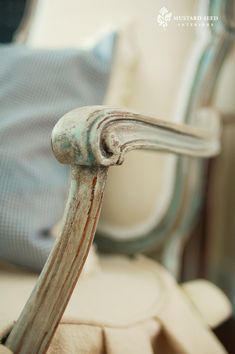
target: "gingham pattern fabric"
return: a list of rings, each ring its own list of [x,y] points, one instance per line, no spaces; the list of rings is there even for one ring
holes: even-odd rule
[[[54,241],[50,234],[50,229],[62,216],[66,199],[69,180],[69,168],[58,163],[55,159],[51,150],[50,141],[51,132],[58,119],[70,110],[80,106],[95,104],[102,104],[108,84],[112,64],[112,60],[117,34],[112,32],[90,49],[64,49],[52,50],[32,49],[24,46],[10,45],[0,45],[0,52],[0,258],[37,271],[41,270],[48,256]]]

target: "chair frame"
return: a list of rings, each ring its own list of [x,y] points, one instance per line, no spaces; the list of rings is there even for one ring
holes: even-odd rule
[[[98,240],[105,250],[133,254],[137,252],[147,252],[172,241],[176,236],[182,239],[186,233],[198,209],[198,202],[195,204],[195,196],[201,189],[201,175],[203,167],[200,157],[212,157],[219,152],[220,146],[218,115],[207,107],[207,114],[211,119],[204,124],[197,118],[201,108],[210,106],[215,86],[220,70],[234,38],[234,31],[230,21],[231,1],[224,2],[220,0],[207,2],[207,15],[218,15],[220,19],[213,29],[208,30],[208,36],[201,41],[192,63],[191,72],[193,80],[183,91],[182,106],[177,113],[182,115],[185,124],[177,124],[122,110],[103,107],[86,107],[75,110],[65,115],[56,125],[52,133],[52,146],[54,154],[60,162],[71,165],[71,186],[65,211],[63,229],[42,271],[33,291],[20,316],[6,340],[5,345],[15,353],[25,353],[38,354],[45,353],[67,305],[85,262],[96,231],[109,166],[122,164],[126,152],[135,149],[145,149],[176,154],[182,157],[178,159],[176,179],[172,203],[163,219],[145,238],[126,242],[107,239],[106,235],[101,235]]]
[[[177,278],[180,265],[178,261],[181,250],[185,240],[189,234],[200,210],[202,202],[204,186],[203,183],[203,178],[205,167],[205,160],[199,159],[189,159],[186,157],[178,157],[176,165],[176,173],[174,183],[173,191],[168,208],[162,217],[153,228],[142,235],[144,237],[137,237],[130,240],[126,240],[111,238],[97,230],[97,235],[96,242],[100,250],[108,253],[117,252],[127,254],[132,254],[143,252],[152,256],[163,263]],[[235,28],[233,13],[234,0],[226,0],[206,1],[200,0],[198,13],[209,16],[217,16],[218,20],[213,27],[205,28],[197,28],[197,40],[193,49],[186,72],[185,78],[179,91],[178,105],[176,108],[176,117],[180,117],[180,121],[190,125],[197,125],[198,111],[204,107],[212,107],[212,103],[220,72],[226,57],[234,44]]]

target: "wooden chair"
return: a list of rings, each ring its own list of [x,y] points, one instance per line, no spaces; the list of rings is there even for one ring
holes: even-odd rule
[[[211,1],[206,3],[206,14],[218,16],[219,20],[212,27],[208,27],[207,35],[200,33],[190,62],[177,115],[182,118],[180,123],[174,123],[119,109],[99,106],[91,107],[83,107],[68,113],[57,123],[52,133],[52,149],[59,162],[71,165],[71,183],[69,195],[65,210],[63,231],[55,245],[30,297],[17,321],[6,340],[5,345],[15,353],[45,353],[64,312],[83,267],[95,234],[102,204],[102,200],[109,166],[122,164],[126,153],[135,149],[150,150],[178,154],[172,202],[160,223],[144,237],[130,240],[111,239],[104,235],[97,234],[97,242],[101,251],[131,255],[141,253],[150,254],[161,259],[170,268],[173,259],[174,267],[179,263],[178,249],[197,214],[201,202],[203,175],[205,159],[215,155],[220,151],[220,138],[219,115],[213,108],[212,99],[221,69],[234,40],[234,28],[230,19],[232,1]]]

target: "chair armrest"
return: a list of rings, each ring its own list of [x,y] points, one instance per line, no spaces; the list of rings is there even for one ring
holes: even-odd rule
[[[212,115],[215,123],[210,130],[172,123],[121,110],[95,106],[77,109],[67,114],[56,124],[52,134],[52,148],[56,157],[60,162],[71,165],[72,170],[70,190],[64,216],[64,226],[60,237],[57,241],[46,263],[34,289],[17,322],[7,339],[6,344],[14,353],[27,353],[36,354],[45,353],[67,305],[84,264],[95,233],[101,207],[108,166],[122,163],[125,152],[135,149],[149,149],[170,152],[184,155],[209,157],[217,153],[219,149],[219,132],[217,115],[208,110],[207,115]]]
[[[220,148],[220,138],[219,140],[220,129],[219,118],[216,112],[208,108],[203,109],[198,113],[196,121],[198,126],[192,126],[174,123],[155,118],[147,117],[143,115],[122,110],[99,106],[92,106],[90,107],[85,107],[74,110],[65,115],[56,125],[52,134],[52,142],[54,154],[60,162],[88,166],[95,166],[100,165],[104,166],[117,165],[123,163],[125,153],[134,149],[141,149],[154,150],[198,157],[209,157],[217,154]]]

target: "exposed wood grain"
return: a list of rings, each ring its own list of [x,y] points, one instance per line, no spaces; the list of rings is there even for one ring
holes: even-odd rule
[[[66,161],[74,164],[90,166],[102,165],[107,166],[121,164],[124,160],[125,153],[134,149],[143,149],[170,152],[182,155],[202,157],[209,157],[217,154],[220,148],[219,137],[220,133],[219,118],[217,113],[210,109],[206,109],[207,114],[203,114],[204,120],[201,119],[202,112],[198,113],[194,126],[183,124],[178,124],[156,118],[152,118],[139,114],[119,109],[115,109],[99,106],[93,106],[89,107],[83,107],[72,111],[65,115],[56,125],[52,134],[53,150],[58,160],[63,163]]]
[[[51,254],[23,311],[8,338],[6,344],[14,353],[35,354],[45,353],[55,330],[65,309],[73,290],[83,266],[93,239],[100,210],[104,187],[106,178],[107,168],[101,167],[95,167],[91,168],[83,167],[73,167],[70,191],[65,213],[64,227],[62,233]]]
[[[169,198],[168,205],[161,218],[156,218],[156,221],[148,222],[140,229],[133,230],[129,239],[122,239],[118,228],[114,229],[104,228],[98,232],[97,243],[98,247],[102,252],[132,254],[142,252],[149,254],[157,259],[177,277],[181,257],[179,256],[187,238],[190,234],[195,221],[199,215],[204,188],[203,178],[206,161],[202,159],[190,159],[180,155],[176,161],[175,176],[172,188],[172,192]],[[198,125],[198,112],[207,107],[213,107],[213,101],[216,87],[220,84],[220,80],[224,65],[234,44],[235,36],[235,25],[233,8],[235,4],[235,0],[200,0],[198,16],[215,16],[217,19],[212,26],[204,27],[195,27],[197,34],[191,53],[187,58],[187,62],[179,87],[177,103],[173,113],[175,121],[190,125]],[[207,119],[205,120],[206,128],[210,130]],[[123,227],[121,234],[125,232]]]
[[[208,8],[206,13],[219,15],[219,20],[214,29],[208,31],[208,39],[204,40],[193,63],[192,80],[188,81],[189,85],[183,90],[185,95],[182,100],[182,108],[178,110],[184,122],[193,122],[194,126],[176,124],[117,109],[112,109],[104,107],[85,107],[69,113],[59,121],[53,131],[52,138],[53,151],[60,162],[72,165],[72,178],[69,196],[65,211],[64,226],[62,233],[50,255],[48,260],[28,301],[5,344],[15,353],[26,354],[40,354],[45,353],[55,330],[65,309],[83,266],[93,239],[100,211],[108,166],[122,163],[126,152],[135,149],[148,149],[176,153],[181,155],[207,157],[215,155],[219,150],[219,136],[218,117],[212,112],[205,116],[211,116],[212,125],[207,121],[201,126],[202,121],[195,119],[196,113],[203,106],[210,104],[216,81],[222,64],[234,37],[234,24],[229,20],[232,1],[202,1]],[[182,185],[188,185],[183,177],[177,188],[183,191]],[[190,196],[195,196],[190,185]],[[187,209],[184,204],[184,210],[193,208],[189,205]],[[182,213],[182,208],[176,207]],[[179,229],[179,223],[174,227]]]
[[[135,149],[148,149],[176,153],[181,155],[207,157],[215,155],[219,150],[219,136],[218,119],[214,113],[210,111],[212,125],[207,122],[202,126],[202,121],[195,119],[195,113],[203,106],[210,104],[216,81],[222,64],[234,37],[234,24],[229,21],[232,1],[210,1],[206,2],[202,1],[208,8],[206,12],[210,14],[219,14],[219,20],[214,29],[208,32],[208,38],[199,49],[198,56],[195,55],[194,69],[192,73],[193,80],[189,81],[189,86],[184,89],[183,109],[179,110],[183,122],[192,122],[196,126],[179,125],[121,110],[102,107],[87,107],[71,112],[61,119],[53,130],[52,139],[53,150],[58,160],[72,165],[72,181],[64,219],[64,227],[61,235],[50,255],[48,260],[28,301],[7,340],[6,344],[14,353],[27,354],[40,354],[45,353],[55,330],[65,309],[83,266],[93,239],[100,211],[108,166],[122,163],[126,152]],[[220,21],[220,17],[226,20],[224,24]],[[187,185],[182,178],[181,185]],[[226,11],[223,9],[226,2]]]
[[[122,163],[124,153],[135,148],[144,148],[198,156],[212,155],[216,153],[219,147],[218,140],[218,129],[212,129],[211,132],[198,128],[175,124],[120,110],[114,110],[103,107],[85,107],[71,112],[64,116],[56,125],[52,134],[52,148],[59,161],[72,164],[72,178],[69,197],[65,211],[64,226],[62,233],[52,252],[28,301],[7,340],[6,345],[15,353],[21,353],[40,354],[45,352],[69,300],[83,266],[93,239],[99,215],[106,178],[107,166]]]

